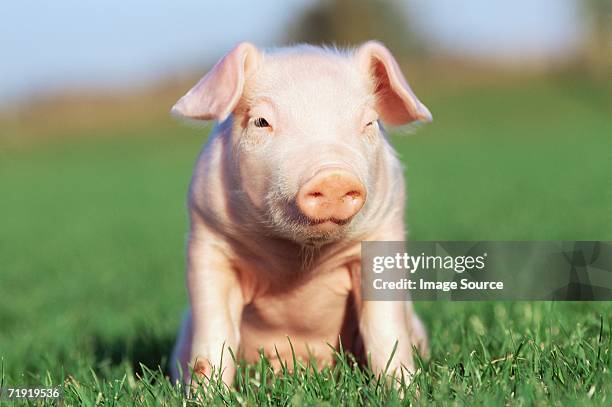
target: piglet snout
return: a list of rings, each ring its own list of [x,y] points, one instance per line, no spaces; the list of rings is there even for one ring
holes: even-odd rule
[[[350,171],[331,169],[318,172],[300,188],[297,197],[297,205],[302,214],[310,220],[316,222],[324,222],[328,221],[341,224],[347,221],[360,211],[366,200],[366,190],[362,183]]]

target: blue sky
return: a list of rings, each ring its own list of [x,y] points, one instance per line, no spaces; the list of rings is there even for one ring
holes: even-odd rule
[[[21,0],[1,2],[0,11],[0,105],[33,94],[81,86],[107,87],[112,86],[137,86],[208,63],[217,58],[239,41],[246,39],[263,46],[276,44],[297,12],[310,4],[310,0],[215,1],[178,0],[174,1],[116,0],[93,1],[61,0],[48,1]],[[576,18],[576,2],[572,0],[409,0],[400,3],[418,20],[418,27],[439,50],[470,56],[521,60],[544,54],[553,54],[575,45],[581,29]]]

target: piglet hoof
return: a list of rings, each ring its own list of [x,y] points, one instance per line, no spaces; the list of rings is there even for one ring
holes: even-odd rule
[[[418,388],[411,389],[415,375],[417,372],[412,366],[408,367],[403,365],[387,375],[391,381],[391,386],[395,388],[401,400],[414,399],[420,399],[420,392]]]
[[[185,392],[187,397],[202,401],[207,388],[208,388],[213,373],[213,369],[210,363],[204,359],[198,359],[192,366],[190,374],[185,377]]]
[[[208,378],[209,378],[211,373],[212,373],[212,368],[209,362],[207,361],[201,360],[197,360],[194,366],[193,371],[195,377],[199,379]]]
[[[415,346],[421,358],[428,361],[430,354],[427,333],[423,324],[417,316],[414,313],[412,319],[412,324],[411,335],[410,335],[412,344]]]

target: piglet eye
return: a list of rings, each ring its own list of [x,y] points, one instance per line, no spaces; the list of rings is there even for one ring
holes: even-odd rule
[[[367,123],[366,126],[370,126],[374,124],[373,123],[375,122],[371,121]]]
[[[256,118],[254,121],[254,125],[261,128],[270,127],[270,125],[267,121],[267,120],[261,117],[260,118]]]

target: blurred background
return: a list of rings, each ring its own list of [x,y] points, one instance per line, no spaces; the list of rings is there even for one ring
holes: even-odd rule
[[[433,113],[435,122],[409,133],[392,131],[391,138],[405,164],[409,195],[407,219],[410,238],[419,240],[612,240],[612,2],[607,0],[487,0],[333,1],[279,0],[261,2],[139,1],[84,2],[75,0],[25,1],[0,3],[0,351],[9,373],[57,368],[58,360],[71,367],[96,361],[103,366],[132,355],[132,360],[158,363],[170,346],[186,301],[183,252],[187,227],[185,197],[193,163],[210,130],[178,123],[167,114],[174,102],[226,52],[243,39],[265,47],[304,42],[354,45],[369,39],[381,39],[394,52],[415,92]]]

